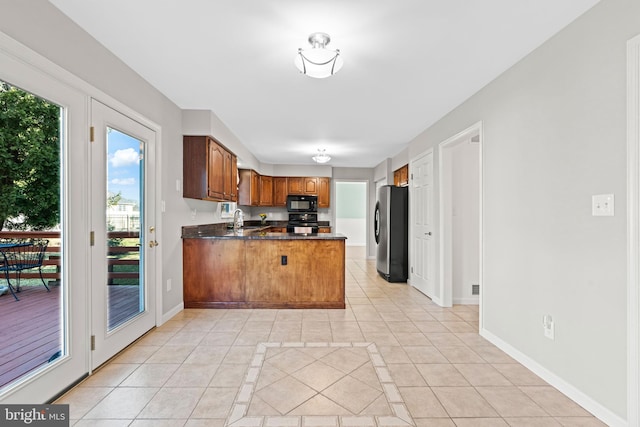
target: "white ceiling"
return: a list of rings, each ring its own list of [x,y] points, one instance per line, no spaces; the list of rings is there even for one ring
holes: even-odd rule
[[[311,156],[321,147],[332,157],[329,166],[372,167],[403,150],[409,141],[595,4],[597,0],[326,0],[191,0],[169,1],[147,0],[49,0],[181,108],[212,110],[262,163],[312,165]],[[300,74],[293,63],[298,47],[308,48],[308,34],[319,31],[331,35],[330,49],[340,49],[345,65],[339,73],[327,79],[313,79]]]

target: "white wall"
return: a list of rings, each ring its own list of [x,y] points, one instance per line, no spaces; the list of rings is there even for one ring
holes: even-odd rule
[[[336,194],[335,217],[335,222],[334,231],[347,237],[346,246],[366,246],[367,240],[367,219],[368,213],[366,210],[368,185],[368,181],[347,181],[341,180],[336,182],[334,186]]]
[[[466,141],[451,148],[452,188],[452,281],[453,285],[452,294],[454,304],[478,304],[478,295],[472,295],[472,284],[479,284],[479,144]]]
[[[389,181],[389,178],[393,183],[393,172],[391,164],[391,159],[387,158],[375,167],[373,172],[374,176],[374,181],[379,182],[383,180],[385,181],[385,183]]]
[[[483,228],[484,260],[482,313],[484,328],[482,333],[545,371],[548,377],[614,423],[626,418],[626,179],[626,41],[640,33],[640,2],[628,0],[603,0],[550,40],[413,140],[409,148],[410,159],[432,146],[437,157],[438,144],[479,121],[483,121]],[[591,217],[591,195],[610,193],[616,194],[616,217]],[[541,319],[543,314],[551,314],[555,321],[555,341],[544,338]],[[436,178],[434,198],[438,200],[438,183]]]
[[[407,147],[391,159],[391,173],[392,173],[391,177],[393,178],[393,171],[397,170],[410,162],[409,152],[410,153],[408,146]],[[394,182],[391,179],[390,182]]]
[[[263,163],[261,167],[264,169],[271,168],[271,175],[276,176],[299,176],[303,177],[308,176],[331,177],[333,168],[329,165],[318,165],[314,164],[308,165],[271,165]],[[270,172],[263,172],[266,174]]]

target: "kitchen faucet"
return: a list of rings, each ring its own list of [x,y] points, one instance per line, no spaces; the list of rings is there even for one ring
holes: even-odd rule
[[[243,227],[243,211],[239,208],[235,210],[233,215],[234,219],[234,229],[236,230]]]

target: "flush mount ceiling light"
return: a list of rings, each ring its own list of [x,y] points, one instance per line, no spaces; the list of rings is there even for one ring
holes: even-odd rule
[[[332,158],[325,153],[325,149],[318,149],[318,154],[317,154],[311,158],[317,163],[325,163],[332,159]]]
[[[328,34],[320,32],[310,34],[308,40],[312,47],[311,49],[305,49],[299,48],[298,53],[295,59],[295,66],[305,75],[316,78],[326,78],[336,73],[342,68],[343,62],[338,49],[334,50],[326,49],[326,45],[330,43],[330,38]]]

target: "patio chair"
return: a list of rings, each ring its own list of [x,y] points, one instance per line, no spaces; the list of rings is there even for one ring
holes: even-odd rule
[[[44,239],[29,239],[27,240],[19,240],[0,245],[0,251],[2,254],[2,260],[0,263],[0,271],[4,271],[9,289],[16,300],[20,300],[15,293],[20,292],[20,285],[21,275],[23,271],[37,268],[39,272],[40,278],[47,291],[51,291],[44,280],[42,272],[42,268],[44,257],[48,244],[48,240]],[[10,274],[15,274],[16,280],[16,286],[14,287],[10,279]]]

